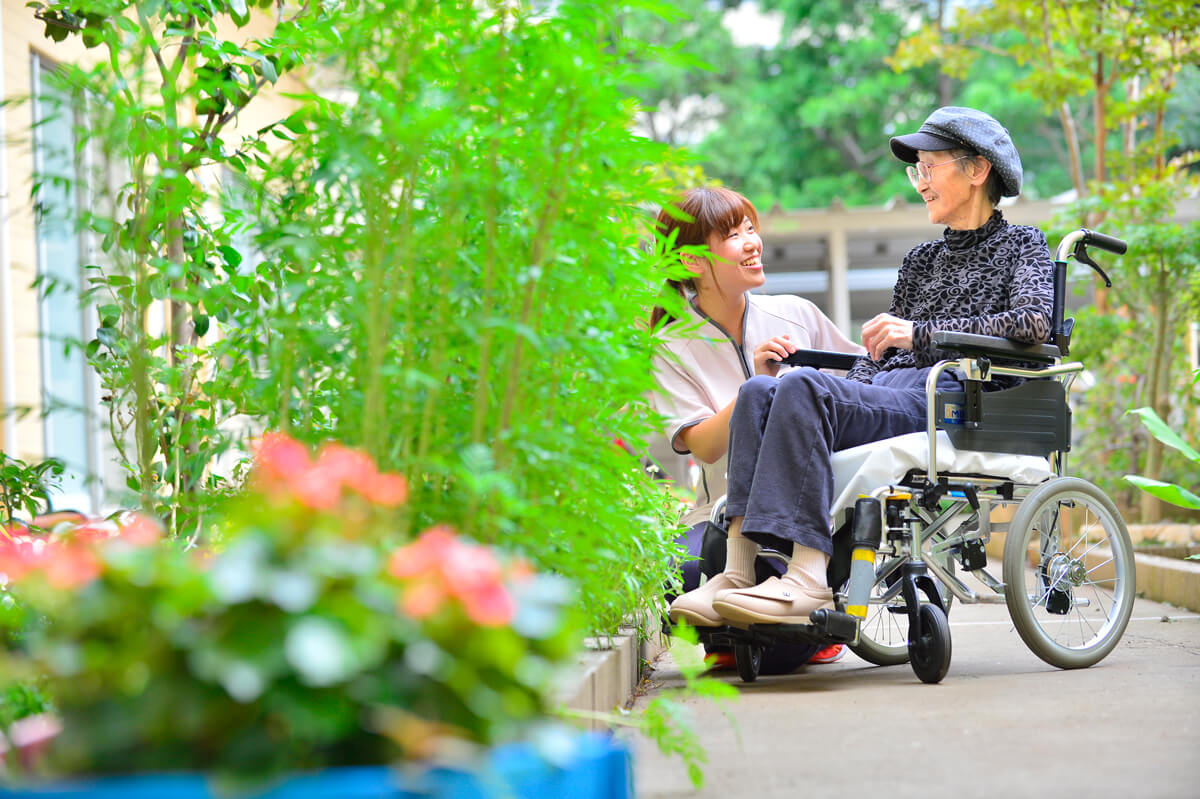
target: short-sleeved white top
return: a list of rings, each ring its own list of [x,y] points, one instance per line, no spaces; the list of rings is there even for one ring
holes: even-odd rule
[[[654,396],[654,407],[666,417],[665,434],[676,452],[684,454],[690,452],[678,437],[680,432],[713,416],[735,399],[740,385],[754,375],[752,356],[757,344],[772,337],[787,335],[800,349],[818,349],[864,354],[866,350],[851,341],[812,302],[796,296],[747,294],[748,306],[743,320],[742,345],[740,349],[729,333],[707,317],[691,301],[687,308],[688,318],[679,320],[664,330],[666,357],[658,357],[655,364],[659,387]],[[726,491],[726,456],[709,465],[697,460],[701,472],[694,505],[684,517],[683,523],[690,526],[707,519],[715,502]],[[780,375],[793,367],[781,366]]]

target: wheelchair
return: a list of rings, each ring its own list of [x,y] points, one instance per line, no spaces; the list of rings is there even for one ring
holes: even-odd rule
[[[1075,320],[1063,318],[1069,257],[1094,268],[1110,287],[1111,280],[1086,252],[1089,245],[1120,255],[1127,249],[1123,241],[1085,228],[1066,234],[1055,255],[1052,339],[1048,344],[1028,345],[1001,338],[943,331],[934,334],[934,345],[955,357],[938,362],[927,377],[927,430],[833,453],[836,499],[831,512],[834,549],[827,576],[834,589],[834,608],[814,611],[808,624],[758,624],[698,629],[703,644],[733,649],[740,678],[747,683],[757,679],[764,647],[778,641],[847,645],[864,660],[880,666],[909,664],[920,681],[937,684],[946,676],[952,656],[948,613],[953,603],[1004,603],[1021,640],[1043,661],[1062,669],[1084,668],[1099,662],[1117,645],[1129,621],[1136,594],[1132,543],[1114,503],[1096,486],[1067,472],[1071,435],[1069,389],[1084,364],[1066,361]],[[791,365],[849,369],[855,356],[819,351],[800,351],[785,361]],[[995,374],[1026,378],[1014,387],[985,393],[981,386]],[[954,368],[965,389],[956,393],[937,390],[938,376]],[[989,560],[988,541],[1004,534],[999,578]],[[710,518],[709,532],[723,533],[723,500]],[[788,559],[785,554],[764,548],[759,558]]]

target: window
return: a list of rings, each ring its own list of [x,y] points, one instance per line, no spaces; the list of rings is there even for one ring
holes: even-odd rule
[[[41,284],[39,317],[45,443],[44,455],[61,459],[67,468],[62,481],[62,496],[53,497],[55,507],[97,512],[100,504],[99,434],[94,425],[96,383],[80,342],[86,342],[95,326],[93,309],[81,306],[80,297],[86,241],[77,227],[82,188],[76,146],[74,105],[65,91],[53,83],[53,67],[35,56],[33,65],[34,169],[37,176],[35,235],[38,273]]]

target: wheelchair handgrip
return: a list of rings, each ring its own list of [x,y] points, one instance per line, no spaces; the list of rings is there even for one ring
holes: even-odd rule
[[[1032,362],[1051,364],[1062,355],[1059,348],[1048,344],[1025,344],[1005,338],[958,332],[937,330],[932,334],[932,343],[936,348],[972,357],[983,356],[1003,361]]]
[[[816,368],[822,368],[844,370],[849,370],[861,356],[843,352],[801,349],[794,352],[780,362],[784,364],[794,366],[808,366]]]
[[[1124,254],[1127,250],[1127,243],[1117,238],[1095,231],[1084,229],[1085,235],[1083,242],[1088,245],[1092,245],[1112,253],[1119,255]]]

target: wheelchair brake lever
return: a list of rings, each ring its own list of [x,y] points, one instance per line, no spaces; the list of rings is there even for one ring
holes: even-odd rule
[[[1089,266],[1093,269],[1103,278],[1106,287],[1111,287],[1112,283],[1110,278],[1098,264],[1088,254],[1085,241],[1082,239],[1076,243],[1073,253],[1075,259]]]

